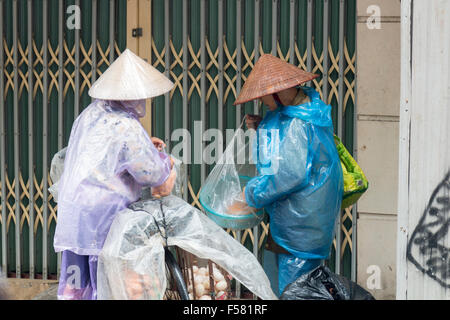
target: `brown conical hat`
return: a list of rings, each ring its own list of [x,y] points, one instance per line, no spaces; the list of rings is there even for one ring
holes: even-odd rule
[[[234,103],[235,106],[261,97],[279,92],[283,90],[295,87],[318,77],[319,75],[307,72],[270,54],[264,54],[258,60],[242,88],[238,97]]]

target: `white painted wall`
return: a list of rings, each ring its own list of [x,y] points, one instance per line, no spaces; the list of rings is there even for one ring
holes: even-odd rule
[[[402,0],[402,47],[400,133],[398,214],[397,299],[450,299],[450,72],[450,0]]]
[[[364,171],[369,181],[369,189],[358,202],[357,269],[357,283],[369,290],[376,299],[395,299],[396,285],[396,252],[398,165],[398,149],[400,94],[400,0],[357,0],[357,13],[358,17],[357,36],[357,144],[358,162]],[[373,19],[377,19],[380,24],[374,28]]]

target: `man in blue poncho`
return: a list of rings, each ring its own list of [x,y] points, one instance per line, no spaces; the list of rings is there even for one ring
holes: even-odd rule
[[[243,87],[234,105],[240,104],[259,98],[269,109],[264,119],[251,115],[246,116],[247,127],[257,129],[257,137],[253,152],[257,156],[256,166],[259,174],[246,185],[243,196],[249,206],[255,208],[265,208],[270,218],[270,234],[269,241],[277,250],[279,292],[282,293],[285,287],[301,275],[310,271],[320,265],[323,260],[328,258],[334,234],[335,223],[340,211],[343,191],[343,175],[340,161],[333,138],[333,126],[331,116],[331,107],[320,100],[319,95],[314,89],[300,85],[314,79],[317,75],[306,72],[269,54],[265,54],[258,60]],[[274,147],[274,138],[278,141]]]

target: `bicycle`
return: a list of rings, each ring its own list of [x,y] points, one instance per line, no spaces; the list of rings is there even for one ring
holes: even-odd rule
[[[185,282],[183,276],[182,272],[174,255],[170,250],[170,246],[164,245],[165,256],[166,276],[168,285],[166,291],[164,295],[164,300],[190,300],[187,287]],[[40,293],[33,298],[33,300],[57,300],[57,290],[59,286],[55,285]],[[155,221],[158,231],[163,236],[166,241],[167,239],[161,229],[160,231],[159,225],[154,217]],[[165,212],[162,210],[163,216]],[[164,229],[166,227],[163,225]],[[165,218],[164,221],[165,224]]]
[[[167,236],[162,231],[154,216],[153,216],[157,230],[163,237],[165,241],[164,243],[166,275],[168,285],[163,299],[170,300],[189,300],[188,290],[181,271],[176,259],[167,244]],[[49,188],[56,200],[57,190],[56,183],[59,179],[63,171],[66,152],[66,147],[57,153],[52,160],[51,167],[51,177],[54,182],[53,188]],[[36,297],[36,300],[46,300],[54,298],[56,299],[57,287],[55,288],[51,288]],[[166,226],[165,221],[165,214],[162,205],[162,201],[155,198],[155,200],[160,202],[160,206],[163,218],[163,228],[165,229]],[[132,203],[129,208],[132,209],[133,205]]]
[[[187,286],[179,265],[174,255],[169,249],[173,248],[167,245],[166,223],[162,200],[154,198],[154,201],[158,201],[159,203],[162,216],[162,228],[153,214],[149,213],[152,217],[156,226],[156,230],[153,228],[148,231],[148,235],[151,236],[156,233],[155,231],[159,232],[164,240],[165,262],[166,269],[167,287],[166,291],[164,295],[164,300],[190,300]],[[135,202],[128,207],[135,212],[141,210]],[[132,243],[134,239],[127,239]]]

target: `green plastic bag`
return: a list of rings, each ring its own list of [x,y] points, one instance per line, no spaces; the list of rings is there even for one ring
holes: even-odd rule
[[[341,207],[342,209],[347,208],[357,202],[361,196],[368,188],[368,181],[360,167],[345,147],[341,141],[337,136],[334,136],[336,146],[341,162],[343,172],[344,190],[342,203]]]

